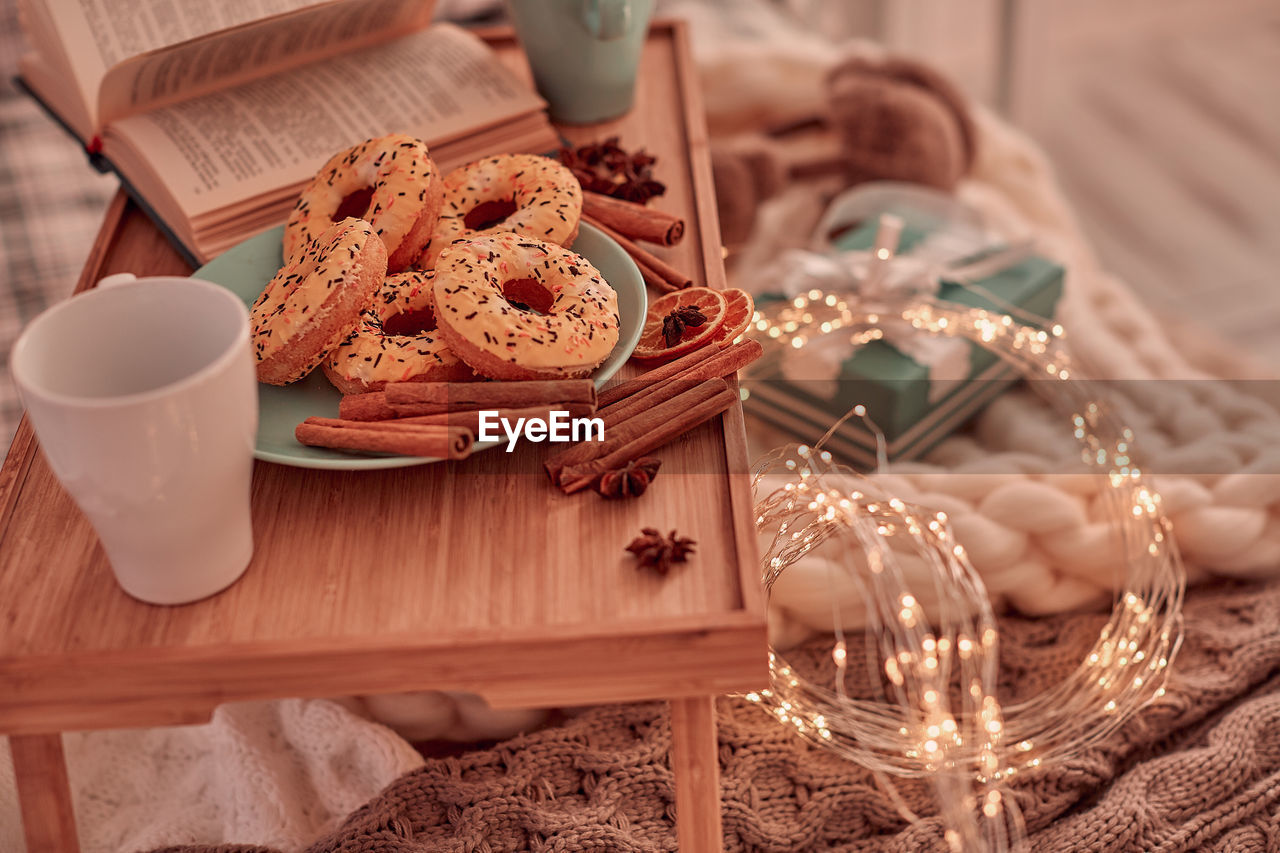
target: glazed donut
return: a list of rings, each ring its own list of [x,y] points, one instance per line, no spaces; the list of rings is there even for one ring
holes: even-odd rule
[[[387,247],[389,271],[394,273],[409,268],[429,241],[437,223],[443,199],[443,181],[423,142],[407,135],[391,135],[365,141],[333,156],[320,170],[301,194],[285,227],[283,247],[284,257],[291,257],[332,223],[348,216],[360,217],[369,222]]]
[[[409,271],[388,277],[374,297],[372,306],[364,311],[356,328],[328,356],[322,365],[325,375],[343,394],[357,394],[382,390],[388,382],[419,381],[469,381],[478,379],[474,371],[453,353],[436,330],[432,280],[434,273]]]
[[[620,324],[616,293],[588,261],[567,249],[507,231],[450,246],[440,257],[433,283],[439,329],[449,347],[476,371],[491,378],[511,380],[583,377],[605,360],[618,341]],[[511,303],[520,302],[534,310],[525,310]]]
[[[252,336],[259,381],[282,386],[302,378],[323,361],[325,355],[348,335],[386,276],[386,248],[368,222],[349,217],[324,231],[316,243],[308,244],[302,253],[292,258],[266,286],[251,308]]]
[[[577,235],[582,206],[582,187],[571,171],[556,160],[532,154],[491,156],[454,170],[444,177],[444,204],[434,232],[416,265],[423,270],[433,268],[440,254],[453,242],[500,232],[515,232],[567,247],[571,246]]]

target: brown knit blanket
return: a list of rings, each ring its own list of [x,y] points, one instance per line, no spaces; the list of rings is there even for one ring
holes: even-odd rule
[[[1020,777],[1014,789],[1036,851],[1280,851],[1280,584],[1199,588],[1187,596],[1185,641],[1170,678],[1167,695],[1112,737],[1068,762]],[[365,853],[545,851],[621,851],[625,853],[676,850],[667,717],[663,703],[591,708],[561,725],[455,758],[437,759],[397,780],[306,853]],[[908,826],[862,768],[799,740],[752,704],[728,696],[718,702],[725,850],[738,851],[944,851],[941,828],[936,818]],[[1003,696],[1025,696],[1064,677],[1096,637],[1102,616],[1066,615],[1040,620],[1010,619],[1002,621]],[[927,789],[904,783],[898,790],[919,813],[930,813]],[[189,853],[277,853],[268,847],[169,847]]]

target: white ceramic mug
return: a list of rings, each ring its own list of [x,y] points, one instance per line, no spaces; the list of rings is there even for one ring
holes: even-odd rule
[[[227,289],[196,279],[165,277],[139,279],[126,274],[106,278],[98,286],[46,310],[27,326],[12,349],[11,369],[34,429],[51,468],[95,528],[119,583],[130,596],[154,604],[179,604],[207,597],[229,586],[245,571],[253,550],[249,498],[258,408],[247,308]]]

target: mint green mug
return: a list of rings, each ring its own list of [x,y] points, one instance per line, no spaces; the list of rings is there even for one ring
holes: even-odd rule
[[[653,8],[653,0],[507,0],[520,40],[528,58],[538,91],[548,102],[551,118],[560,123],[587,124],[618,117],[631,109],[640,58]]]

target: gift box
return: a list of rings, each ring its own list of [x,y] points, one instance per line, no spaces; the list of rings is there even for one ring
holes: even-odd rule
[[[1021,378],[1017,369],[981,345],[959,338],[939,338],[914,329],[894,340],[874,340],[858,345],[849,344],[849,336],[812,329],[801,347],[780,347],[776,357],[762,361],[760,369],[747,378],[747,411],[803,440],[815,441],[859,403],[884,438],[887,457],[903,461],[921,456]],[[1048,325],[1062,293],[1063,267],[1033,254],[987,275],[961,282],[947,280],[944,273],[931,294],[941,301],[1006,314],[1015,306],[1022,324],[1029,315]],[[919,252],[969,259],[991,249],[991,242],[970,227],[955,228],[934,214],[900,206],[892,212],[903,220],[896,253],[907,258]],[[878,439],[863,418],[850,418],[826,441],[825,448],[864,468],[875,467]],[[872,250],[880,225],[878,217],[868,217],[830,243],[835,252]],[[910,351],[921,344],[949,346],[947,354],[932,353],[927,365]],[[757,305],[767,311],[770,300],[790,299],[789,295],[766,293],[757,294]],[[839,290],[839,284],[812,282],[824,294]]]

